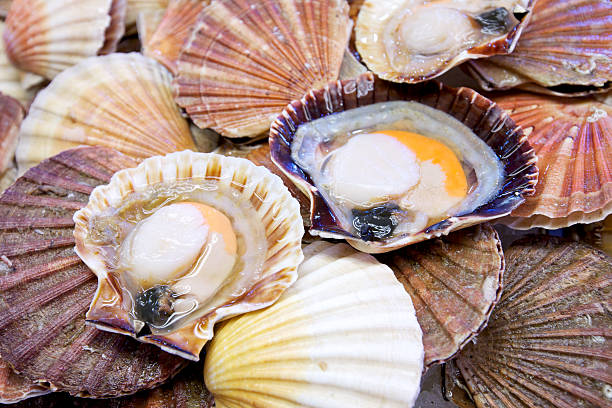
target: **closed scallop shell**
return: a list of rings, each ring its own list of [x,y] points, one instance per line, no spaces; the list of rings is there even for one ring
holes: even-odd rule
[[[413,85],[395,84],[378,79],[368,72],[357,79],[333,82],[324,88],[310,92],[300,100],[292,102],[272,125],[270,133],[271,156],[274,163],[311,199],[311,234],[333,239],[345,239],[359,250],[372,253],[389,252],[420,241],[445,235],[454,230],[464,228],[508,215],[530,195],[534,192],[537,179],[536,157],[525,136],[508,115],[491,101],[468,88],[450,88],[434,81]],[[291,145],[298,127],[302,124],[335,113],[371,104],[397,100],[418,102],[440,110],[452,116],[464,124],[489,145],[502,162],[505,172],[504,186],[495,198],[469,214],[449,218],[416,233],[383,241],[362,241],[359,237],[344,229],[310,178],[291,158]]]
[[[135,168],[116,173],[108,185],[100,187],[93,191],[87,206],[75,214],[75,236],[78,256],[98,275],[98,289],[87,315],[88,323],[105,330],[132,336],[143,342],[156,345],[168,352],[197,361],[201,350],[213,335],[214,323],[236,315],[260,309],[274,303],[286,288],[297,279],[297,266],[302,262],[301,239],[304,232],[298,204],[277,176],[245,159],[227,157],[212,153],[197,153],[186,151],[148,158]],[[142,333],[121,303],[126,294],[109,277],[107,264],[100,254],[99,246],[92,240],[89,227],[94,217],[120,205],[129,195],[143,193],[151,186],[160,183],[176,183],[177,181],[188,182],[195,186],[213,182],[222,194],[231,194],[232,201],[245,201],[253,203],[259,223],[263,224],[266,242],[265,257],[260,275],[251,287],[245,288],[241,295],[233,295],[228,299],[213,299],[209,310],[203,316],[193,319],[166,333]]]
[[[110,10],[114,0],[14,0],[6,20],[6,28],[3,35],[7,54],[12,62],[21,69],[52,79],[65,69],[88,57],[97,55],[105,43],[107,29],[111,24]]]
[[[425,368],[441,363],[450,359],[485,327],[489,317],[502,292],[502,279],[505,265],[501,242],[495,230],[489,224],[483,224],[471,228],[452,233],[448,236],[406,247],[380,257],[381,261],[392,268],[396,276],[411,296],[419,323],[423,331],[423,340],[425,351]]]
[[[349,7],[344,0],[305,0],[291,1],[271,0],[257,1],[219,0],[204,9],[198,18],[194,31],[181,53],[178,62],[178,75],[174,82],[176,100],[199,127],[213,129],[227,137],[256,137],[267,131],[271,123],[289,102],[300,97],[310,90],[337,78],[350,33]]]
[[[590,246],[543,236],[536,236],[517,242],[506,251],[507,266],[504,292],[485,330],[458,355],[457,363],[478,408],[513,407],[610,407],[612,399],[612,356],[610,352],[612,317],[609,311],[612,294],[612,259]]]
[[[612,212],[612,107],[601,103],[592,98],[563,98],[551,96],[541,96],[525,93],[517,93],[497,96],[493,98],[499,106],[508,112],[516,123],[528,134],[528,138],[537,155],[540,172],[535,195],[526,198],[526,202],[513,211],[510,217],[503,221],[516,230],[535,227],[554,229],[565,227],[578,223],[588,223],[601,220]]]
[[[200,13],[210,2],[210,0],[170,0],[161,20],[152,34],[143,44],[143,53],[159,62],[163,65],[175,75],[178,75],[177,63],[181,50],[194,29],[197,18]]]
[[[0,174],[4,173],[7,169],[13,166],[14,155],[18,140],[19,128],[22,122],[25,112],[20,103],[12,97],[0,93]]]
[[[155,347],[139,343],[128,337],[100,331],[85,324],[85,314],[95,294],[96,278],[74,252],[73,213],[86,205],[91,191],[98,185],[108,182],[112,174],[120,169],[137,165],[134,160],[111,149],[100,147],[83,147],[63,152],[29,170],[0,197],[0,256],[4,262],[0,264],[0,356],[19,373],[31,381],[45,384],[54,391],[66,391],[73,395],[103,398],[132,394],[138,391],[155,387],[176,374],[185,364],[184,360],[163,352]]]
[[[171,77],[168,71],[156,62],[137,53],[129,53],[90,58],[63,72],[45,89],[38,94],[21,128],[19,144],[17,151],[17,160],[20,171],[64,150],[81,145],[100,145],[110,147],[137,158],[143,158],[185,149],[196,149],[188,125],[173,100],[171,90]]]
[[[487,89],[505,89],[517,86],[540,92],[577,92],[602,88],[612,82],[612,21],[612,3],[598,0],[538,0],[535,5],[532,18],[519,40],[515,50],[509,55],[495,56],[489,59],[472,61],[467,65],[468,70]]]
[[[206,385],[213,395],[218,408],[235,407],[288,407],[411,407],[418,394],[423,363],[423,348],[420,329],[411,300],[389,268],[375,260],[372,256],[355,251],[347,245],[318,241],[304,248],[305,260],[299,269],[299,278],[274,305],[266,309],[230,320],[219,329],[207,350],[204,373]]]
[[[0,359],[0,404],[13,404],[26,399],[46,394],[51,392],[49,389],[34,383],[15,373],[8,363]]]

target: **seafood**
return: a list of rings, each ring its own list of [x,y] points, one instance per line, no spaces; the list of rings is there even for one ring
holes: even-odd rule
[[[387,83],[366,74],[357,79],[332,83],[325,88],[311,92],[299,101],[294,101],[271,126],[270,139],[272,161],[311,199],[311,233],[326,238],[345,239],[359,250],[375,253],[392,251],[412,243],[447,234],[451,231],[504,216],[524,201],[523,196],[533,193],[537,177],[534,154],[522,132],[504,112],[487,99],[466,88],[454,89],[432,82],[409,87]]]
[[[138,167],[115,173],[110,183],[93,191],[89,203],[74,215],[76,252],[98,277],[98,289],[86,317],[89,323],[101,329],[126,334],[188,359],[198,360],[200,351],[213,334],[213,327],[216,321],[271,305],[297,277],[296,268],[303,259],[300,243],[304,231],[297,201],[293,199],[278,177],[246,160],[218,155],[185,151],[146,159]]]
[[[412,302],[389,268],[376,261],[372,256],[357,252],[345,244],[335,244],[319,241],[304,248],[305,261],[299,268],[299,279],[269,308],[232,319],[218,330],[207,351],[204,373],[206,385],[213,395],[217,408],[236,407],[350,407],[411,407],[418,394],[423,363],[423,345]]]

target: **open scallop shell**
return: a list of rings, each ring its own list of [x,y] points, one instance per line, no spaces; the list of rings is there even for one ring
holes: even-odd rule
[[[167,8],[160,22],[152,34],[143,45],[143,53],[159,62],[163,65],[175,75],[178,75],[177,63],[181,50],[191,34],[196,22],[198,16],[205,6],[209,4],[211,0],[170,0]]]
[[[537,180],[537,169],[535,165],[535,156],[523,133],[505,113],[492,102],[470,89],[465,88],[453,89],[436,82],[413,85],[396,84],[383,81],[368,73],[356,79],[331,83],[325,88],[310,92],[299,101],[292,102],[271,126],[270,141],[272,159],[281,169],[311,200],[311,234],[326,238],[347,239],[350,244],[363,251],[375,253],[391,251],[413,243],[448,234],[452,231],[505,216],[524,201],[524,196],[532,194]],[[504,186],[496,198],[469,214],[448,218],[415,234],[382,241],[363,241],[342,228],[328,205],[308,175],[294,163],[291,157],[291,144],[299,125],[331,114],[370,104],[395,100],[416,101],[440,110],[454,117],[471,129],[490,146],[503,163],[505,170]]]
[[[538,0],[533,11],[533,17],[519,40],[515,50],[509,55],[495,56],[490,59],[471,61],[466,67],[485,89],[506,89],[518,86],[534,91],[550,93],[556,92],[567,93],[594,90],[609,85],[612,80],[612,21],[612,3],[598,0]]]
[[[21,124],[24,117],[25,111],[19,102],[11,97],[0,93],[0,174],[4,173],[9,167],[13,167],[14,154],[17,146],[19,130]]]
[[[370,70],[377,74],[380,78],[397,82],[419,82],[436,77],[465,61],[471,59],[488,57],[497,54],[507,54],[512,52],[521,33],[529,19],[534,1],[494,2],[473,0],[469,2],[461,2],[398,0],[366,0],[360,9],[355,30],[355,43],[361,57]],[[438,6],[445,10],[453,10],[458,14],[464,15],[464,10],[473,7],[479,12],[488,11],[499,6],[504,6],[505,12],[512,16],[504,30],[497,32],[489,32],[484,28],[478,30],[473,28],[463,45],[437,54],[430,54],[432,50],[424,50],[422,55],[415,50],[406,50],[399,40],[390,38],[393,25],[405,26],[412,24],[411,19],[415,18],[415,10],[424,10]],[[457,21],[441,21],[437,18],[439,24],[449,31],[449,36],[460,38],[463,34],[453,32],[463,24]],[[408,66],[394,62],[393,52],[388,46],[401,47],[397,54],[405,57],[410,56]],[[468,17],[470,26],[475,27],[478,25],[472,17]],[[431,30],[433,28],[425,26],[422,30]],[[444,40],[439,40],[437,44],[444,44]],[[448,9],[444,8],[445,3],[449,3]],[[395,20],[401,17],[405,20]],[[421,29],[416,27],[414,32]],[[482,37],[475,40],[478,35]],[[474,6],[480,3],[480,7]]]
[[[15,373],[8,363],[0,359],[0,404],[12,404],[30,398],[46,394],[51,392],[49,389],[34,383]]]
[[[212,128],[227,137],[254,137],[266,132],[274,119],[290,101],[300,97],[310,90],[337,78],[349,37],[351,25],[348,15],[348,6],[344,0],[301,0],[288,2],[279,0],[249,1],[218,0],[204,9],[198,18],[194,31],[181,53],[178,63],[178,76],[175,80],[175,94],[178,104],[183,107],[195,123],[202,128]]]
[[[535,195],[526,198],[526,202],[512,212],[511,216],[503,221],[513,228],[520,229],[539,227],[555,229],[569,226],[578,223],[588,223],[601,220],[612,212],[612,107],[598,102],[592,98],[569,99],[550,96],[541,96],[525,93],[515,93],[493,97],[499,106],[507,111],[516,123],[522,127],[537,155],[540,172]]]
[[[46,384],[53,390],[66,391],[74,395],[102,398],[131,394],[143,389],[153,388],[174,375],[185,365],[184,360],[163,352],[155,347],[139,343],[125,336],[103,332],[85,325],[85,315],[96,289],[95,275],[84,265],[74,251],[72,213],[86,205],[89,195],[95,186],[107,182],[116,170],[137,165],[134,160],[110,149],[99,147],[85,147],[64,152],[31,169],[3,194],[0,200],[0,288],[0,355],[18,372],[29,380]]]
[[[500,240],[495,230],[488,223],[453,233],[446,237],[407,247],[378,258],[393,269],[396,276],[411,296],[423,334],[426,367],[443,362],[451,358],[484,328],[490,315],[502,292],[502,280],[504,268],[504,258]]]
[[[99,328],[132,336],[143,342],[154,344],[169,352],[198,361],[200,350],[213,335],[213,327],[216,322],[240,314],[266,307],[275,302],[285,289],[297,279],[297,267],[303,259],[300,243],[304,232],[297,201],[293,199],[280,179],[262,167],[258,167],[249,161],[215,154],[195,153],[186,151],[147,159],[136,168],[117,173],[108,185],[95,189],[87,206],[75,214],[75,235],[78,254],[98,276],[99,286],[87,316],[88,322]],[[241,295],[227,299],[216,299],[206,307],[210,309],[204,316],[189,320],[168,333],[140,333],[143,322],[135,322],[117,299],[122,299],[125,295],[112,280],[98,246],[92,241],[89,229],[90,220],[110,208],[115,208],[132,193],[148,192],[149,186],[159,183],[175,183],[179,180],[197,185],[214,183],[222,194],[232,194],[232,200],[251,202],[258,218],[264,227],[267,247],[260,278]]]
[[[538,236],[515,243],[506,253],[507,265],[504,293],[486,328],[473,344],[469,344],[458,356],[457,363],[479,408],[510,407],[609,407],[612,402],[612,356],[610,352],[612,317],[609,311],[612,294],[612,259],[601,252],[584,244],[564,242],[550,237]]]
[[[420,330],[411,300],[388,267],[377,262],[372,256],[357,252],[345,244],[335,244],[319,241],[304,248],[305,260],[299,270],[300,278],[269,308],[232,319],[220,328],[208,348],[204,370],[206,385],[214,396],[217,408],[236,407],[375,407],[411,407],[418,394],[422,369],[423,349]]]
[[[21,128],[19,144],[17,151],[17,160],[20,171],[66,149],[81,145],[100,145],[110,147],[137,158],[143,158],[185,149],[196,149],[189,127],[173,100],[171,92],[171,77],[168,71],[155,61],[136,53],[132,53],[90,58],[63,72],[44,90],[37,95]]]
[[[15,65],[24,70],[52,79],[62,71],[88,57],[97,55],[105,44],[107,30],[111,25],[111,10],[114,0],[14,0],[6,20],[6,28],[3,35],[8,56]],[[111,28],[108,32],[111,37],[116,37],[117,32]]]

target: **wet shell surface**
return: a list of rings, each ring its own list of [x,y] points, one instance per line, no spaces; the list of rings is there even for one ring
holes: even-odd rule
[[[11,97],[0,93],[0,174],[4,173],[7,169],[14,166],[13,162],[15,150],[17,146],[19,128],[22,122],[25,113],[24,109],[18,101]]]
[[[355,45],[361,57],[370,70],[377,74],[380,78],[397,82],[419,82],[439,76],[453,67],[467,60],[486,57],[497,54],[508,54],[513,50],[520,35],[529,18],[533,1],[525,0],[499,0],[489,1],[475,0],[462,2],[442,0],[433,1],[413,0],[366,0],[360,9],[355,30]]]
[[[52,79],[62,71],[88,57],[97,55],[105,43],[107,30],[111,24],[110,12],[114,0],[14,0],[6,20],[6,28],[3,35],[7,54],[12,62],[21,69]],[[116,32],[110,29],[109,34],[116,36]]]
[[[200,128],[212,128],[226,137],[254,137],[266,132],[274,119],[289,102],[302,96],[311,89],[319,87],[337,78],[348,41],[351,26],[348,14],[348,4],[343,0],[302,0],[291,2],[276,0],[254,1],[220,0],[212,3],[199,16],[193,34],[183,49],[178,62],[178,76],[174,81],[176,101]]]
[[[63,72],[45,89],[38,94],[20,131],[20,138],[16,156],[20,172],[45,159],[66,149],[81,145],[101,145],[113,148],[136,158],[142,158],[187,149],[195,149],[189,127],[173,100],[171,92],[171,77],[168,71],[155,61],[136,53],[129,53],[90,58]]]
[[[504,293],[485,330],[459,354],[457,363],[478,408],[509,407],[610,407],[612,400],[610,390],[612,386],[612,356],[610,352],[612,317],[609,312],[612,293],[612,259],[601,252],[584,244],[564,242],[554,238],[538,236],[515,243],[506,253],[507,264]]]
[[[210,3],[210,0],[170,0],[163,17],[150,38],[143,45],[143,53],[159,62],[163,65],[175,75],[178,73],[177,62],[180,53],[183,46],[187,41],[193,30],[198,16],[202,9]]]
[[[410,298],[388,268],[369,255],[357,252],[347,245],[318,241],[304,248],[305,260],[299,270],[299,278],[274,305],[266,309],[230,320],[218,330],[207,351],[204,374],[207,387],[213,394],[217,408],[234,407],[303,407],[411,407],[418,394],[422,369],[423,349],[421,333]]]
[[[578,223],[588,223],[601,220],[612,212],[612,107],[598,102],[592,98],[574,98],[570,99],[551,96],[541,96],[525,93],[516,93],[494,97],[495,102],[510,114],[513,119],[525,132],[538,157],[538,165],[540,173],[535,195],[526,198],[526,202],[512,212],[511,216],[503,221],[513,228],[520,229],[539,227],[555,229],[569,226]]]
[[[416,242],[445,235],[454,230],[481,223],[507,215],[525,200],[523,196],[533,193],[537,177],[534,154],[523,133],[506,114],[489,100],[467,88],[452,89],[435,82],[413,85],[405,85],[389,83],[375,78],[372,74],[365,74],[357,79],[332,83],[325,88],[311,92],[299,101],[295,101],[288,106],[273,124],[270,133],[271,158],[282,170],[311,200],[311,234],[327,238],[345,239],[359,250],[374,253],[391,251]],[[490,201],[471,212],[450,217],[414,233],[400,234],[376,240],[363,238],[349,226],[349,222],[338,217],[344,209],[331,210],[338,205],[327,203],[322,193],[314,184],[309,174],[297,165],[292,158],[292,144],[299,126],[326,116],[377,103],[393,101],[414,101],[434,111],[446,114],[471,129],[475,136],[486,143],[503,167],[503,180],[499,180],[502,186]]]
[[[107,182],[116,170],[136,165],[135,161],[110,149],[99,147],[93,148],[85,147],[64,152],[31,169],[3,194],[0,200],[0,255],[2,259],[0,283],[0,355],[28,380],[46,384],[53,390],[66,391],[73,395],[102,398],[131,394],[143,389],[153,388],[174,375],[185,365],[184,360],[163,352],[156,347],[141,344],[128,337],[100,331],[85,324],[85,314],[96,291],[96,277],[81,261],[74,251],[73,223],[72,218],[75,211],[86,205],[89,195],[95,186]]]
[[[200,351],[212,335],[215,322],[271,305],[297,278],[297,267],[303,259],[300,244],[304,232],[298,204],[278,177],[247,160],[216,155],[186,151],[147,159],[136,168],[116,173],[108,185],[95,189],[86,207],[75,214],[75,235],[78,254],[98,276],[99,287],[87,316],[88,322],[102,329],[132,336],[143,342],[154,344],[169,352],[193,360],[198,360]],[[143,258],[136,248],[139,231],[172,208],[194,204],[208,207],[227,218],[231,234],[236,234],[232,260],[227,271],[217,264],[222,259],[214,244],[220,240],[228,247],[227,232],[205,245],[202,254],[185,269],[167,278],[151,278],[147,269],[136,273]],[[171,294],[141,306],[141,302],[157,293],[158,287]],[[210,229],[222,222],[209,217]],[[205,284],[208,292],[204,297],[200,286]],[[190,236],[185,231],[180,245]],[[171,302],[170,311],[162,302]]]
[[[502,292],[502,280],[504,268],[504,258],[499,237],[494,229],[488,224],[482,224],[471,228],[452,233],[447,237],[437,239],[407,247],[380,257],[381,261],[392,268],[396,276],[410,295],[415,306],[418,321],[423,331],[426,367],[441,363],[451,358],[484,328],[489,317]]]
[[[606,1],[594,0],[538,0],[533,11],[533,17],[519,40],[515,50],[509,55],[495,56],[489,59],[472,61],[467,65],[468,71],[487,89],[506,89],[518,86],[541,92],[578,92],[586,90],[593,90],[609,85],[612,79],[612,4]]]
[[[49,389],[34,383],[15,373],[8,363],[0,359],[0,404],[13,404],[22,400],[46,394],[51,392]]]

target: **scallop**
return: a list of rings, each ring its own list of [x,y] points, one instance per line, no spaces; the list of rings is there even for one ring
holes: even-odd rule
[[[89,323],[101,329],[126,334],[188,359],[198,360],[200,350],[212,336],[215,322],[272,304],[297,277],[296,269],[303,257],[300,247],[303,229],[298,203],[277,176],[245,159],[186,151],[147,159],[136,168],[115,173],[109,184],[93,191],[87,206],[74,215],[76,252],[98,277],[98,289],[86,317]]]
[[[8,363],[0,359],[0,404],[11,404],[30,398],[46,394],[51,392],[49,389],[35,383],[15,373]]]

